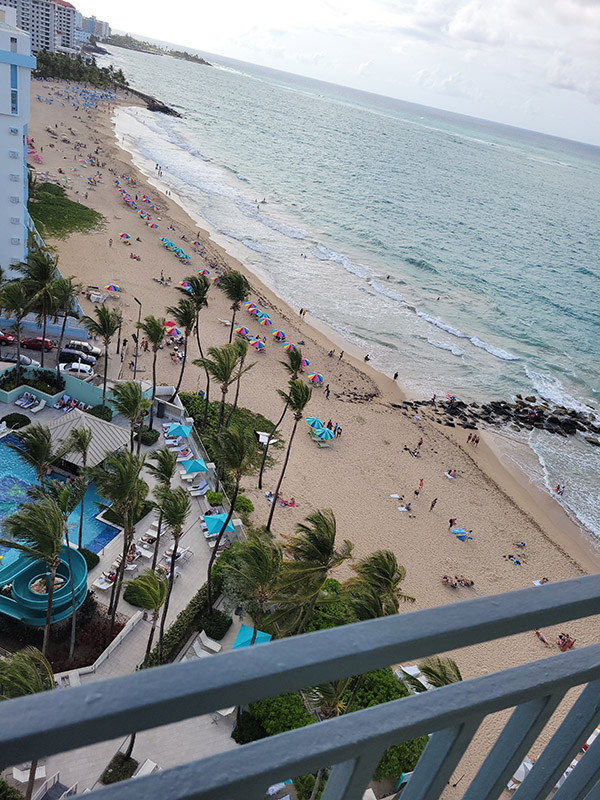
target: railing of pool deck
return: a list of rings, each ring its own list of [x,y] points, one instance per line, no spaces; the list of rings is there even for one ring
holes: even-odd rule
[[[484,717],[504,709],[515,709],[470,785],[464,789],[463,800],[493,800],[498,797],[570,687],[586,685],[515,794],[516,800],[540,800],[547,796],[597,724],[600,716],[600,643],[542,660],[418,694],[288,732],[131,781],[117,783],[101,790],[102,800],[233,800],[262,800],[268,785],[327,766],[333,767],[322,800],[360,800],[384,750],[395,743],[431,733],[429,741],[402,796],[402,800],[434,800],[440,797]],[[600,576],[587,576],[578,579],[317,632],[184,663],[147,670],[112,680],[0,703],[0,768],[21,762],[212,712],[386,666],[598,613],[600,609]],[[554,796],[555,800],[596,800],[600,786],[600,740],[598,736]]]

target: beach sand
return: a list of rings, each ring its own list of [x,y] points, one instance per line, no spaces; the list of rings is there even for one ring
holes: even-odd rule
[[[341,425],[344,434],[322,450],[311,439],[305,421],[300,422],[282,489],[283,498],[295,497],[296,508],[276,508],[272,530],[286,535],[314,509],[331,507],[335,513],[339,538],[352,540],[356,559],[382,548],[392,549],[407,572],[403,590],[416,598],[416,605],[403,605],[401,612],[459,602],[472,598],[532,586],[532,581],[546,576],[553,582],[597,571],[600,559],[577,526],[551,498],[536,489],[496,457],[492,435],[482,431],[478,448],[466,444],[467,431],[447,428],[432,421],[430,409],[421,406],[419,419],[390,405],[404,399],[399,386],[364,363],[359,351],[307,316],[304,320],[251,274],[247,273],[253,288],[251,300],[259,299],[291,342],[304,340],[303,353],[331,387],[329,401],[323,389],[314,389],[306,413]],[[134,296],[142,303],[142,315],[165,316],[165,308],[178,302],[177,283],[212,261],[243,271],[244,267],[232,258],[173,201],[161,192],[158,178],[145,179],[115,141],[109,106],[93,111],[77,111],[57,97],[51,105],[32,99],[32,119],[28,130],[45,162],[35,168],[57,178],[59,166],[72,181],[68,195],[97,209],[107,220],[101,232],[74,234],[64,241],[49,241],[59,255],[61,271],[86,285],[120,284],[123,292],[108,301],[122,310],[125,322],[122,332],[130,341],[138,311]],[[247,358],[255,366],[242,378],[240,404],[277,420],[283,407],[276,388],[285,389],[288,377],[280,362],[286,355],[267,329],[242,309],[237,322],[267,339],[266,352]],[[453,653],[465,679],[559,653],[557,647],[547,650],[531,632]],[[228,339],[230,329],[220,321],[231,319],[228,301],[216,286],[209,293],[209,307],[201,313],[202,347],[223,345]],[[151,231],[133,209],[124,204],[113,181],[116,175],[134,177],[131,194],[148,194],[161,210],[152,214],[159,227]],[[497,734],[499,721],[496,716],[484,726],[456,772],[470,777]],[[544,629],[551,643],[564,628],[583,646],[598,640],[599,622],[595,618]],[[251,477],[242,482],[255,507],[253,524],[264,525],[271,507]],[[175,384],[180,371],[164,349],[159,355],[159,383]],[[193,257],[186,267],[159,243],[161,235],[178,242]],[[103,182],[93,188],[86,182],[97,170],[80,162],[98,146]],[[182,388],[192,392],[204,387],[204,374],[189,363]],[[475,587],[454,589],[442,584],[443,575],[467,576]],[[473,535],[472,541],[460,542],[448,531],[450,517]],[[54,97],[60,82],[35,83],[31,94]],[[526,563],[517,567],[504,556],[523,553],[514,544],[525,540]],[[275,489],[280,463],[265,474],[264,489]],[[397,510],[402,503],[391,496],[396,493],[412,504],[413,516]],[[149,377],[152,353],[141,353],[139,363]],[[191,243],[198,235],[205,248],[204,258],[194,254]],[[170,288],[153,281],[162,272],[173,279]],[[280,429],[287,442],[292,420],[288,415]],[[413,450],[422,437],[421,457],[413,458],[404,446]],[[131,235],[133,245],[125,247],[118,238],[123,231]],[[126,365],[132,354],[131,343],[121,376],[133,377]],[[191,337],[188,363],[199,355]],[[443,795],[450,798],[462,796],[462,786]],[[83,295],[80,299],[86,314],[93,308]],[[60,133],[55,142],[45,130],[48,126]],[[86,144],[77,154],[72,147],[76,139]],[[111,377],[121,368],[113,354]],[[211,387],[211,399],[219,399],[218,387]],[[444,472],[454,469],[457,479],[447,479]],[[416,498],[414,492],[422,478],[424,487]],[[131,251],[142,257],[140,262],[129,259]],[[122,97],[123,104],[134,105],[135,101]],[[350,573],[340,569],[341,580]],[[334,347],[336,357],[326,355]],[[71,143],[60,141],[65,134]]]

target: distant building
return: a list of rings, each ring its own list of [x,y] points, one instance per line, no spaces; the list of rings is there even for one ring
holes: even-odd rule
[[[79,26],[81,30],[95,36],[99,39],[103,39],[108,38],[111,34],[109,23],[96,19],[95,15],[90,17],[82,17]]]
[[[75,29],[75,39],[76,45],[81,46],[90,42],[90,38],[92,34],[86,31],[79,29]]]
[[[27,154],[26,135],[30,112],[30,84],[31,70],[35,68],[35,59],[32,55],[30,36],[16,26],[17,13],[15,9],[0,7],[0,162],[5,164],[0,170],[3,178],[0,184],[0,264],[6,273],[10,273],[10,265],[24,260],[27,252],[28,213],[27,209],[28,185],[26,160]]]
[[[35,53],[43,49],[53,52],[60,52],[71,54],[75,52],[75,18],[76,10],[74,6],[65,0],[0,0],[2,6],[17,9],[17,26],[31,35],[31,49]]]

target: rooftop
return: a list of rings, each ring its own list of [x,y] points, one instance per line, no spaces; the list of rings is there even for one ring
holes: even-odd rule
[[[69,413],[63,414],[58,418],[47,423],[52,437],[52,443],[55,448],[68,437],[73,429],[88,428],[92,434],[92,438],[88,454],[88,466],[95,466],[104,460],[109,453],[129,444],[130,437],[128,431],[124,428],[74,408]],[[82,460],[80,455],[76,453],[71,453],[68,460],[78,466],[82,466]]]

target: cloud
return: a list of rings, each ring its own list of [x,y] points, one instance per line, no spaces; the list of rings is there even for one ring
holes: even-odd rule
[[[359,75],[363,76],[368,73],[372,72],[375,65],[373,61],[369,60],[369,61],[363,63],[359,65],[357,72]]]
[[[462,97],[477,100],[481,99],[482,95],[478,88],[470,81],[463,76],[461,72],[456,72],[448,74],[442,74],[441,70],[438,68],[432,71],[425,69],[418,71],[416,78],[417,84],[422,87],[433,91],[437,93],[457,97]]]

